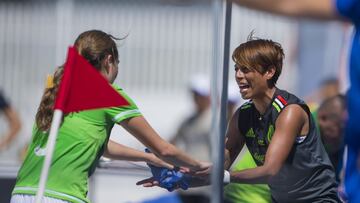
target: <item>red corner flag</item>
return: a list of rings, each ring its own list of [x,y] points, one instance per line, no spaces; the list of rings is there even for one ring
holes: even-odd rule
[[[67,61],[65,62],[64,72],[55,103],[54,109],[58,109],[66,113],[84,110],[116,106],[123,106],[128,104],[128,103],[109,83],[100,73],[80,55],[79,55],[74,47],[70,47],[68,51]]]

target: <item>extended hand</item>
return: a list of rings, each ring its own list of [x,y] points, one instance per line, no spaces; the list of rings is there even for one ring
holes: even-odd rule
[[[149,177],[151,178],[147,178],[137,182],[136,185],[141,185],[145,187],[150,187],[159,186],[159,182],[155,180],[155,178],[153,177]]]
[[[186,168],[172,167],[172,169],[161,167],[156,166],[150,163],[147,163],[150,169],[153,176],[153,177],[146,179],[143,180],[138,182],[137,185],[143,185],[144,187],[148,187],[159,186],[166,189],[171,192],[172,191],[176,189],[181,188],[185,190],[188,188],[188,182],[186,179],[185,175],[180,171],[187,171],[188,169]],[[152,154],[151,153],[149,149],[145,149],[145,152]]]
[[[205,178],[209,176],[212,169],[212,164],[207,162],[201,162],[201,165],[200,170],[192,172],[191,175],[196,177]]]

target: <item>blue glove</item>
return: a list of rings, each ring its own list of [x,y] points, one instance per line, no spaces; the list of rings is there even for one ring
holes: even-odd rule
[[[187,177],[182,172],[174,170],[172,170],[166,169],[168,170],[166,174],[166,176],[163,176],[161,177],[160,186],[165,188],[170,192],[179,187],[184,190],[187,190],[189,185]]]
[[[177,169],[175,169],[171,170],[164,167],[158,167],[148,163],[147,165],[148,165],[155,180],[159,182],[159,186],[166,189],[170,192],[174,190],[179,187],[184,190],[187,190],[189,185],[188,182],[190,177],[184,174]],[[145,152],[150,153],[151,153],[149,149],[145,149]]]

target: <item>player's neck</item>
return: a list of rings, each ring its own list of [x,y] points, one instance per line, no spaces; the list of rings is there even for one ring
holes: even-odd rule
[[[272,88],[270,88],[261,95],[258,97],[253,99],[253,102],[256,108],[259,112],[259,113],[263,115],[270,104],[271,104],[273,96],[276,90],[276,88],[274,87]]]

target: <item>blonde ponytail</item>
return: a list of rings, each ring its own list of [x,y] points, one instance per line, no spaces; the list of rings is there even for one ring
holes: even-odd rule
[[[61,66],[56,69],[56,70],[53,77],[53,85],[46,88],[41,100],[36,116],[36,124],[38,129],[44,131],[48,131],[50,128],[54,110],[53,108],[55,100],[59,87],[60,82],[63,74],[64,68],[65,67]]]

